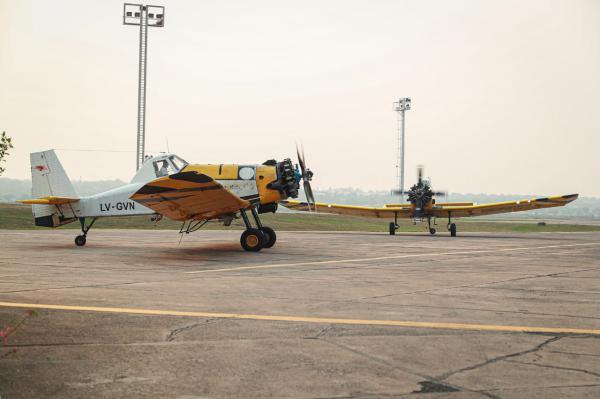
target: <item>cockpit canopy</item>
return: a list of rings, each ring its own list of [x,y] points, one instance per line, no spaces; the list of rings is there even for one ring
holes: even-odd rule
[[[160,154],[162,155],[147,158],[132,180],[132,183],[145,183],[154,179],[176,173],[183,169],[188,163],[180,157],[174,154]]]
[[[155,160],[152,162],[154,171],[156,177],[161,177],[176,173],[189,164],[186,161],[176,155],[171,155],[165,158]]]

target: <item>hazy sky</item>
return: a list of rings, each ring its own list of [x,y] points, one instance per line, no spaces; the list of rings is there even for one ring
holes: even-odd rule
[[[152,152],[166,151],[166,138],[171,151],[194,163],[253,163],[293,156],[295,140],[303,140],[308,164],[315,171],[314,185],[318,188],[354,186],[369,189],[388,189],[395,186],[396,118],[391,103],[401,96],[412,96],[413,109],[407,113],[406,181],[413,183],[415,166],[423,163],[436,188],[461,192],[564,194],[574,192],[600,197],[600,1],[506,1],[283,1],[204,1],[156,1],[166,7],[166,27],[151,29],[149,39],[147,149]],[[0,128],[14,137],[15,148],[7,162],[5,177],[26,178],[30,176],[29,153],[51,148],[131,151],[127,152],[57,151],[71,179],[130,179],[135,170],[138,28],[121,24],[123,1],[51,1],[0,0]]]

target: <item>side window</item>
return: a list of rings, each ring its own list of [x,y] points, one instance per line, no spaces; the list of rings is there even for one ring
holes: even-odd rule
[[[176,172],[173,167],[168,161],[167,159],[162,159],[164,160],[155,161],[154,163],[154,167],[157,178],[158,177],[168,176],[169,175]]]

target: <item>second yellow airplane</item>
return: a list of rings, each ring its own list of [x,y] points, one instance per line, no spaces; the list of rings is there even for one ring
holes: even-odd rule
[[[309,203],[291,200],[279,201],[282,205],[289,209],[304,211],[315,210],[319,212],[367,217],[391,219],[395,221],[389,223],[389,234],[394,235],[398,228],[398,218],[405,218],[412,219],[414,223],[426,221],[429,233],[433,235],[436,231],[431,222],[438,218],[447,218],[447,228],[453,238],[457,235],[457,227],[452,218],[479,216],[523,211],[564,206],[578,198],[578,194],[573,194],[485,204],[477,204],[470,202],[456,202],[436,203],[435,196],[443,194],[432,190],[428,181],[422,178],[423,170],[419,166],[418,171],[418,181],[406,193],[410,203],[398,204],[389,204],[382,207],[375,207],[318,203]]]

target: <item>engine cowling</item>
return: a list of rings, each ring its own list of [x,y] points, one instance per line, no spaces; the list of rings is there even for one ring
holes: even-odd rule
[[[289,198],[297,198],[298,196],[300,186],[299,184],[301,176],[297,170],[295,169],[291,159],[287,158],[282,161],[276,163],[275,168],[276,166],[277,180],[271,183],[266,187],[277,190],[282,194],[282,199]]]

